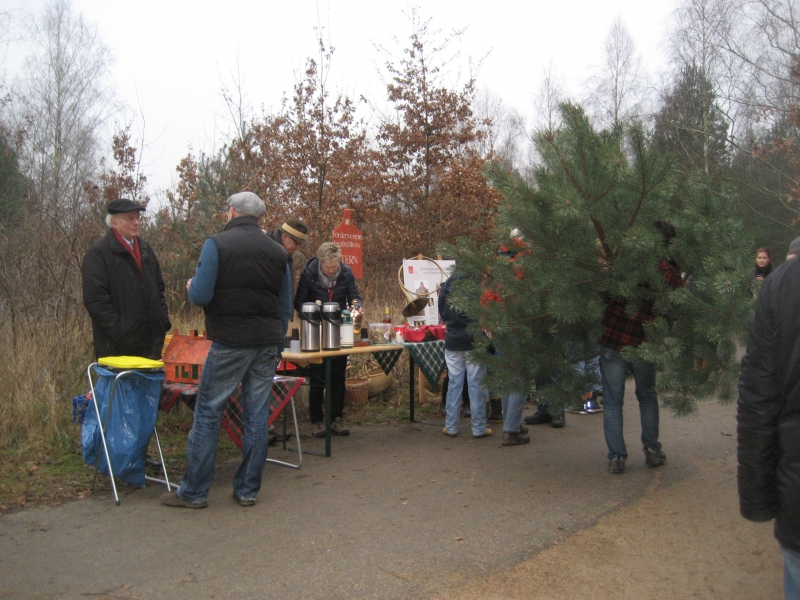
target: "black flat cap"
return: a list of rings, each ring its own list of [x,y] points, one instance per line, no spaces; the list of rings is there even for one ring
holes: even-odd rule
[[[146,211],[145,207],[136,203],[129,199],[118,199],[109,203],[107,207],[107,212],[110,214],[119,214],[137,211]]]

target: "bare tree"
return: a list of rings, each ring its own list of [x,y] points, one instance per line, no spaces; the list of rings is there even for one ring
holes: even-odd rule
[[[641,57],[637,54],[635,44],[622,20],[618,17],[614,22],[605,42],[605,63],[596,69],[595,73],[588,81],[589,93],[587,103],[594,113],[597,120],[604,125],[614,127],[633,118],[641,116],[643,105],[648,87],[646,74],[641,65]]]
[[[560,115],[559,106],[565,99],[565,93],[563,79],[557,77],[554,73],[554,67],[552,61],[549,66],[543,70],[543,79],[536,97],[534,100],[534,106],[537,117],[537,126],[549,131],[555,130],[560,125]]]
[[[519,170],[524,167],[525,157],[525,122],[523,117],[515,110],[504,104],[501,98],[491,93],[487,88],[476,95],[473,105],[473,113],[476,119],[476,129],[484,133],[475,140],[475,149],[482,158],[498,160],[506,168],[511,168]]]
[[[24,75],[15,83],[12,104],[13,123],[18,135],[21,166],[33,185],[33,195],[52,216],[67,223],[81,205],[82,184],[97,171],[103,129],[115,109],[108,77],[112,58],[110,51],[99,38],[96,28],[86,23],[80,14],[75,14],[68,0],[51,0],[39,15],[30,15],[26,24],[26,31],[33,48],[25,63]]]

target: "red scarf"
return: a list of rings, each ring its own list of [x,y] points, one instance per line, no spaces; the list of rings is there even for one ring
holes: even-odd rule
[[[120,244],[132,254],[137,264],[138,268],[142,271],[142,263],[139,243],[138,241],[138,237],[134,237],[133,243],[133,247],[118,233],[116,229],[112,228],[112,231]]]

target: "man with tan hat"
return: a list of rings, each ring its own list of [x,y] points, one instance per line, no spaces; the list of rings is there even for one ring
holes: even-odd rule
[[[288,218],[283,224],[274,231],[266,235],[272,239],[282,245],[289,255],[289,261],[288,266],[290,271],[292,287],[292,299],[294,296],[295,272],[293,262],[293,255],[296,250],[307,241],[308,227],[301,220],[293,218]]]

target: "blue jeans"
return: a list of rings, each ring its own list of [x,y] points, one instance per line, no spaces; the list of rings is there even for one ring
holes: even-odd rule
[[[214,476],[217,447],[222,415],[228,399],[241,383],[242,389],[241,400],[243,425],[242,448],[242,460],[234,476],[233,485],[234,492],[238,498],[254,498],[260,489],[262,474],[267,457],[269,405],[270,394],[277,361],[278,347],[273,345],[246,347],[234,347],[213,342],[203,367],[194,414],[193,426],[189,434],[187,447],[188,461],[178,492],[179,497],[192,502],[206,500]]]
[[[448,370],[449,384],[446,402],[446,412],[445,427],[449,433],[457,433],[459,428],[464,378],[466,376],[469,392],[473,435],[483,435],[486,431],[487,422],[486,405],[488,394],[483,385],[483,381],[487,372],[486,367],[470,361],[470,351],[457,351],[445,350],[445,358]]]
[[[503,414],[503,432],[518,433],[522,422],[522,413],[526,399],[526,395],[518,392],[502,394],[501,398]]]
[[[503,432],[518,433],[522,422],[522,414],[527,395],[528,394],[517,391],[510,393],[505,393],[501,395],[501,400],[503,416]],[[515,381],[515,385],[518,390],[527,388],[522,381]],[[496,351],[496,355],[502,357],[503,355],[499,347]]]
[[[785,600],[800,600],[800,554],[781,545],[781,550],[784,557],[784,590]]]
[[[640,361],[629,362],[622,357],[621,353],[601,345],[600,363],[603,391],[603,419],[605,438],[609,451],[607,457],[611,460],[619,457],[628,458],[623,433],[623,401],[626,378],[629,370],[633,373],[636,387],[635,393],[639,403],[642,433],[641,440],[644,448],[649,448],[657,451],[662,449],[658,440],[659,434],[659,410],[655,384],[656,371],[654,364]]]
[[[572,366],[574,372],[579,375],[587,377],[589,385],[586,391],[598,392],[602,392],[602,387],[599,363],[600,359],[599,355],[584,361],[576,361]]]

